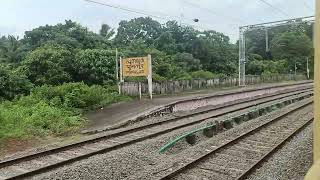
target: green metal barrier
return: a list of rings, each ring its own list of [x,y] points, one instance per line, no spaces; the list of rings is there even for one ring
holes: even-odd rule
[[[163,153],[170,148],[175,144],[182,139],[186,138],[188,136],[193,135],[193,134],[206,129],[214,128],[218,124],[210,124],[196,129],[188,132],[180,136],[179,136],[166,144],[160,148],[159,153]],[[225,121],[222,121],[222,123],[225,122],[231,122],[233,121],[237,123],[237,124],[242,123],[237,121],[240,120],[235,118],[239,118],[242,116],[248,115],[248,117],[250,113],[259,113],[259,111],[261,108],[256,107],[251,110],[251,111],[240,114],[240,115],[228,117]],[[286,101],[283,101],[275,103],[263,108],[270,108],[271,111],[268,111],[270,112],[276,109],[277,108],[277,104],[285,102],[289,100],[284,100]],[[298,96],[297,98],[293,98],[295,99],[299,98]],[[282,104],[280,108],[283,107]],[[266,113],[263,114],[266,114],[267,112]]]
[[[211,128],[217,125],[208,125],[210,126],[205,126],[191,131],[184,134],[178,137],[166,144],[160,148],[159,152],[162,153],[163,153],[168,149],[174,145],[174,144],[182,139],[195,133],[202,130]]]
[[[196,129],[188,132],[180,136],[179,136],[166,144],[160,148],[159,153],[163,153],[168,149],[170,148],[175,144],[182,139],[186,138],[188,136],[193,135],[193,134],[206,129],[214,128],[214,127],[218,125],[214,124],[211,124],[213,125],[207,125]],[[257,108],[254,109],[248,112],[244,113],[241,114],[237,116],[229,117],[225,120],[228,121],[233,121],[231,120],[237,117],[241,117],[242,115],[246,115],[252,112],[256,112],[257,110]]]

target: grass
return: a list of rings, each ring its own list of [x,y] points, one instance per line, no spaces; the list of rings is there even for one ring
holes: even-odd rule
[[[0,143],[9,139],[20,139],[36,137],[55,136],[63,136],[73,134],[86,124],[86,119],[81,115],[87,110],[105,106],[116,102],[129,100],[129,97],[120,95],[111,88],[108,88],[100,86],[89,86],[82,83],[67,83],[60,86],[47,86],[47,85],[33,89],[30,95],[19,98],[12,101],[5,101],[0,104]]]

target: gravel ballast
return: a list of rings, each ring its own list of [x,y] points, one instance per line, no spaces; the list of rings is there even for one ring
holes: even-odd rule
[[[33,179],[150,179],[156,175],[155,172],[159,173],[163,170],[167,170],[170,166],[174,166],[176,161],[175,156],[178,154],[170,153],[163,155],[158,153],[159,148],[170,139],[183,132],[188,131],[193,128],[188,127],[163,135],[159,137],[142,142],[105,154],[98,155],[55,170],[32,178]],[[251,124],[257,121],[252,121],[239,126],[238,129],[251,127]],[[232,131],[227,131],[225,135],[235,135],[241,131],[236,131],[232,133]],[[188,155],[188,151],[179,153],[182,157]],[[218,140],[218,136],[215,138],[217,141],[223,141],[223,133]],[[197,147],[195,145],[192,149],[193,153],[196,154]],[[181,148],[184,149],[190,145],[183,143]],[[271,117],[271,115],[265,115],[266,120]],[[261,121],[263,118],[260,118]],[[290,108],[290,104],[288,108]]]
[[[283,147],[270,157],[268,161],[266,162],[250,176],[246,179],[253,180],[303,180],[308,170],[312,164],[312,125],[310,125],[295,136],[283,146]]]

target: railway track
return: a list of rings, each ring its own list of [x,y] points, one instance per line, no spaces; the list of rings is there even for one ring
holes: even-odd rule
[[[244,110],[251,107],[274,101],[283,99],[309,95],[312,94],[310,87],[306,87],[293,90],[293,89],[277,94],[277,93],[248,98],[219,105],[200,111],[195,112],[191,114],[173,118],[158,122],[125,129],[120,129],[108,134],[84,141],[71,144],[61,147],[55,148],[25,156],[0,162],[0,179],[14,179],[27,177],[42,173],[67,164],[84,159],[97,154],[109,152],[132,144],[138,142],[154,137],[185,127],[191,126],[202,122],[206,120],[234,112]]]
[[[233,179],[240,180],[244,179],[261,164],[267,160],[270,156],[286,142],[312,122],[313,118],[313,114],[311,113],[313,100],[309,98],[307,101],[289,111],[282,113],[257,127],[249,130],[232,139],[230,139],[218,146],[207,147],[201,156],[188,158],[188,162],[185,162],[171,171],[161,176],[159,179],[201,179],[224,180]]]

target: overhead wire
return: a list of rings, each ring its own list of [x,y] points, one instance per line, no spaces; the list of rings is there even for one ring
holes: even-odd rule
[[[218,17],[223,17],[231,20],[232,21],[236,22],[240,22],[244,24],[248,23],[247,22],[241,19],[232,17],[233,16],[229,16],[219,13],[218,13],[208,8],[206,8],[194,3],[192,3],[186,0],[183,0],[181,1],[189,5],[190,6],[200,9],[207,11],[209,13],[214,15]]]
[[[312,6],[309,6],[307,2],[303,0],[302,3],[303,1],[304,6],[308,9],[312,11],[315,11],[310,7]]]
[[[108,7],[113,8],[132,13],[139,14],[151,17],[168,21],[173,21],[171,20],[179,21],[179,19],[181,23],[180,25],[190,26],[190,27],[203,31],[214,29],[216,29],[209,23],[203,23],[203,19],[202,21],[201,19],[202,23],[197,22],[197,25],[193,24],[185,23],[186,22],[181,22],[182,18],[184,20],[192,21],[192,23],[194,19],[187,18],[183,16],[175,16],[157,12],[149,12],[144,10],[134,9],[127,7],[113,4],[107,3],[102,2],[93,0],[83,0],[85,1],[96,4]],[[235,35],[227,32],[223,32],[226,34],[230,36],[231,36]],[[228,27],[233,26],[232,29],[234,29],[239,30],[233,25],[231,25]],[[168,18],[170,17],[174,19],[172,19]],[[163,15],[158,15],[161,14]]]
[[[281,9],[271,4],[265,0],[258,0],[261,2],[276,10],[280,13],[286,16],[289,16],[289,14],[285,12]]]
[[[192,6],[196,8],[202,9],[201,7],[197,5],[184,0],[182,0],[180,1],[188,5]],[[233,29],[238,30],[238,26],[234,24],[224,23],[223,24],[228,26],[229,28],[231,27]],[[220,17],[223,16],[217,13],[214,13],[214,11],[211,11],[211,14],[215,14],[213,15]],[[211,24],[211,22],[207,22],[205,20],[201,19],[201,22],[206,22],[204,23],[201,24],[207,24],[207,25]],[[210,11],[210,9],[206,9],[206,11]],[[182,5],[181,5],[182,7],[184,6]],[[239,22],[236,20],[235,20],[235,21]],[[224,17],[227,18],[229,17]],[[204,8],[203,10],[205,10]]]
[[[85,1],[96,4],[112,8],[118,9],[129,12],[143,15],[156,18],[159,19],[170,21],[174,20],[169,18],[168,17],[176,18],[181,20],[181,19],[190,21],[191,19],[193,22],[193,19],[186,18],[181,16],[182,17],[176,16],[160,13],[163,15],[159,16],[154,14],[160,14],[157,12],[149,12],[142,10],[134,9],[118,5],[107,3],[97,1],[93,0],[83,0]],[[180,23],[183,25],[187,25],[193,27],[195,27],[202,30],[204,30],[207,28],[204,28],[198,25],[195,25],[187,23]],[[208,29],[210,29],[208,25],[210,24],[207,24],[201,23],[202,25],[206,25]],[[173,19],[175,20],[177,19]]]
[[[96,4],[109,7],[112,8],[118,9],[129,12],[143,15],[156,18],[159,19],[170,21],[173,20],[169,18],[180,19],[181,19],[189,21],[194,22],[194,19],[190,18],[186,18],[184,17],[167,14],[159,12],[154,12],[137,9],[135,9],[127,7],[114,4],[107,3],[93,0],[83,0],[85,1]]]
[[[168,19],[164,17],[158,16],[152,14],[148,14],[144,12],[132,9],[122,7],[118,5],[114,5],[100,2],[92,0],[83,0],[91,3],[98,4],[104,6],[105,6],[118,9],[125,11],[127,11],[133,13],[144,15],[160,19],[167,20],[168,20]]]
[[[223,14],[219,13],[216,12],[208,8],[206,8],[194,3],[192,3],[186,0],[180,0],[184,3],[192,7],[203,10],[213,15],[218,17],[222,17],[238,23],[240,22],[244,24],[247,24],[247,22],[241,19],[232,17],[233,16],[227,16]],[[234,24],[224,23],[224,24],[228,26],[229,30],[230,28],[236,31],[238,31],[238,26]],[[225,31],[223,32],[229,36],[238,36],[238,34],[227,32]],[[201,20],[202,22],[204,21],[202,20]]]

